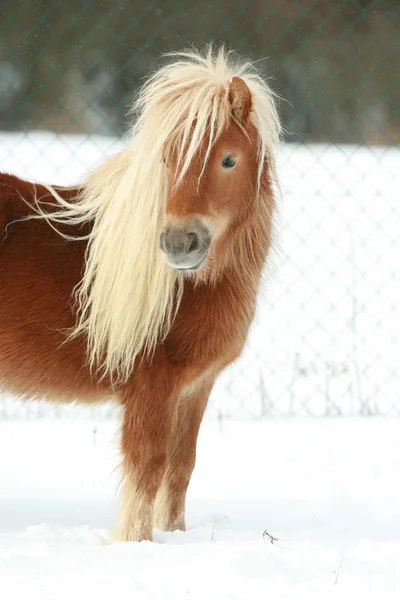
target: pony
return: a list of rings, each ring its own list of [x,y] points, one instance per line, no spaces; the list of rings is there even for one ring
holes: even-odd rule
[[[281,132],[274,91],[250,62],[240,62],[233,53],[208,47],[203,51],[191,50],[168,55],[170,59],[144,82],[130,111],[131,125],[124,149],[104,162],[75,187],[60,187],[29,182],[8,174],[0,175],[0,377],[2,389],[23,398],[93,403],[111,399],[122,406],[121,442],[121,513],[114,538],[121,541],[151,540],[153,527],[167,531],[184,530],[186,493],[195,464],[197,436],[211,390],[219,373],[241,355],[254,315],[261,278],[272,246],[277,184],[276,161]]]

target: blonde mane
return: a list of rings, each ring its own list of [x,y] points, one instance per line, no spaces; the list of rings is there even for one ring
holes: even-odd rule
[[[215,53],[209,47],[204,54],[192,51],[168,55],[175,60],[152,75],[142,87],[132,109],[133,120],[126,148],[94,171],[88,178],[78,198],[72,202],[64,201],[52,188],[48,187],[60,208],[46,217],[50,223],[64,222],[76,225],[92,222],[88,240],[83,277],[75,292],[78,310],[77,323],[72,335],[87,334],[88,365],[115,379],[126,380],[132,372],[137,355],[150,355],[168,333],[181,299],[183,288],[182,275],[168,265],[159,249],[160,232],[165,222],[168,176],[163,157],[173,150],[178,156],[178,182],[186,172],[195,154],[208,134],[209,142],[205,157],[205,165],[212,146],[232,117],[228,96],[229,84],[233,76],[242,77],[252,93],[252,121],[259,134],[259,181],[267,157],[273,175],[280,134],[280,126],[272,91],[250,63],[237,64],[230,53],[222,49]]]

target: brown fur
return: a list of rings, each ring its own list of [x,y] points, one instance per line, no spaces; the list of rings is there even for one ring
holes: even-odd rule
[[[264,169],[261,194],[257,199],[257,133],[247,120],[251,107],[251,99],[240,82],[234,80],[232,91],[234,120],[214,146],[201,179],[201,152],[190,166],[181,185],[174,188],[174,156],[168,157],[168,167],[171,173],[167,212],[168,222],[186,224],[199,215],[213,232],[213,242],[207,262],[199,272],[186,278],[183,298],[173,325],[164,343],[159,345],[152,359],[140,360],[130,380],[113,388],[108,380],[98,380],[87,368],[85,341],[82,337],[65,342],[65,332],[76,322],[71,293],[83,274],[85,242],[81,240],[66,241],[43,219],[20,220],[31,214],[35,195],[50,198],[47,189],[9,175],[0,177],[0,369],[2,387],[20,396],[90,403],[113,395],[122,405],[124,413],[121,444],[124,480],[123,493],[124,514],[119,536],[123,540],[151,539],[155,504],[154,524],[164,529],[185,528],[184,509],[186,491],[195,462],[197,435],[210,392],[218,373],[241,354],[254,315],[257,290],[271,241],[271,227],[274,204],[268,165]],[[239,159],[234,173],[220,170],[220,158],[225,152],[233,150]],[[64,233],[80,235],[84,232],[65,225],[57,225]],[[75,191],[56,188],[59,194],[68,199],[74,198]],[[238,120],[248,128],[246,134],[237,123]]]

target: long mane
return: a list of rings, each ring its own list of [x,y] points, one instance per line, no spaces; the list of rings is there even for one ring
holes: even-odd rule
[[[206,135],[209,142],[204,159],[205,164],[212,146],[232,118],[228,95],[229,84],[233,76],[242,77],[252,93],[252,121],[259,134],[259,181],[266,158],[274,175],[280,132],[280,126],[272,91],[250,62],[238,64],[232,54],[222,49],[214,53],[210,46],[204,53],[190,51],[168,55],[172,60],[149,78],[139,92],[131,112],[132,120],[128,142],[124,150],[110,159],[90,174],[79,196],[72,202],[67,202],[49,187],[60,208],[45,216],[51,224],[61,222],[79,225],[90,222],[92,226],[89,235],[82,280],[75,291],[77,302],[77,321],[72,335],[86,334],[87,338],[87,359],[90,366],[115,379],[125,380],[131,375],[137,355],[149,355],[168,333],[179,305],[183,290],[183,276],[167,264],[159,249],[160,231],[164,224],[168,182],[168,172],[162,158],[173,150],[178,156],[177,183],[184,175]]]

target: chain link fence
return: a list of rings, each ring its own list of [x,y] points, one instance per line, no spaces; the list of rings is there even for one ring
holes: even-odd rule
[[[282,190],[277,247],[262,290],[257,319],[243,357],[220,378],[213,392],[209,415],[237,418],[252,417],[368,415],[400,416],[399,365],[400,317],[398,306],[400,286],[400,166],[399,1],[349,0],[328,3],[324,0],[279,0],[233,3],[223,0],[209,4],[180,0],[46,1],[2,1],[0,8],[0,170],[48,182],[69,184],[78,181],[88,170],[120,147],[131,97],[143,78],[160,63],[160,54],[192,44],[198,48],[209,42],[222,43],[259,62],[259,68],[271,77],[271,84],[282,97],[280,110],[286,133],[280,159]],[[116,414],[114,407],[82,408],[20,403],[4,396],[0,401],[0,418],[89,416],[104,419]]]

